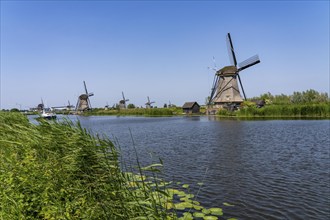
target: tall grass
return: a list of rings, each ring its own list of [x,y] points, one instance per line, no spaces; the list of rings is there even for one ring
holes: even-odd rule
[[[222,215],[222,209],[205,209],[198,202],[193,200],[193,195],[186,193],[174,186],[158,178],[162,164],[155,164],[145,167],[138,166],[136,170],[129,172],[123,172],[119,163],[119,151],[110,140],[104,137],[93,136],[78,124],[74,125],[69,120],[60,123],[41,120],[39,125],[30,124],[27,118],[19,113],[0,113],[0,219],[131,219],[178,219],[177,210],[182,210],[180,214],[186,216],[185,219],[192,219],[192,215],[205,216],[211,216]]]
[[[330,103],[324,103],[322,104],[298,104],[276,105],[267,105],[262,108],[257,108],[253,106],[243,108],[236,112],[236,116],[245,117],[330,117]]]

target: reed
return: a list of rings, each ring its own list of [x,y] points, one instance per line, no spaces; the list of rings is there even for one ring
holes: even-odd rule
[[[218,208],[206,209],[193,199],[194,195],[184,192],[185,185],[174,185],[159,178],[163,163],[153,164],[142,168],[137,157],[137,168],[123,171],[120,167],[126,167],[119,163],[120,152],[110,140],[105,137],[93,136],[78,124],[67,121],[61,122],[40,120],[39,125],[30,124],[26,117],[19,113],[0,113],[0,219],[124,219],[177,219],[181,218],[190,219],[194,216],[203,216],[215,219],[222,214],[222,209]]]
[[[330,103],[322,103],[320,104],[297,104],[275,105],[267,105],[262,108],[257,108],[253,106],[243,108],[236,112],[235,115],[241,117],[320,117],[325,118],[330,117]]]

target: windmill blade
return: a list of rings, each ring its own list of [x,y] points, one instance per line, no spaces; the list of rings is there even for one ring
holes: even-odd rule
[[[216,87],[217,75],[215,75],[214,78],[211,90],[211,92],[209,100],[209,105],[210,103],[213,98],[215,91]]]
[[[87,100],[87,107],[88,105],[87,110],[92,110],[91,102],[90,101],[88,97]]]
[[[210,104],[214,97],[215,97],[214,95],[216,91],[216,89],[218,85],[219,80],[219,76],[215,75],[213,85],[212,87],[210,96],[208,104]]]
[[[230,61],[233,66],[237,66],[237,62],[235,54],[234,49],[231,38],[230,33],[228,33],[227,36],[226,40],[227,44],[227,47],[229,55]]]
[[[78,98],[75,109],[76,113],[78,111],[79,105],[80,100],[79,97]]]
[[[246,97],[244,89],[240,78],[239,74],[237,74],[240,85],[244,96],[245,102],[247,100]]]
[[[241,71],[256,64],[260,63],[259,56],[257,55],[255,55],[242,62],[238,64],[239,68],[238,71]]]
[[[85,81],[83,81],[85,90],[85,94],[88,95],[87,87]]]
[[[125,101],[125,97],[123,92],[122,91],[122,96],[124,101]]]
[[[213,55],[213,57],[214,69],[217,69],[215,58]]]
[[[148,103],[150,103],[149,95],[148,97],[147,95]]]

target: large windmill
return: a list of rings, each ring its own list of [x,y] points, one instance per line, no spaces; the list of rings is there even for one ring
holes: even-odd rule
[[[226,39],[231,65],[223,67],[223,68],[216,71],[214,79],[210,97],[208,103],[209,106],[213,106],[215,108],[219,108],[224,107],[230,105],[234,105],[234,106],[238,105],[244,101],[241,95],[239,90],[238,81],[242,90],[245,101],[246,97],[240,77],[239,73],[243,70],[252,66],[260,62],[258,55],[253,56],[237,65],[237,62],[230,34],[229,32]]]
[[[122,95],[123,99],[119,101],[119,108],[122,109],[126,109],[126,102],[130,101],[128,100],[130,99],[126,99],[123,92],[122,91]]]
[[[80,95],[78,98],[78,100],[76,106],[76,112],[81,111],[79,112],[83,111],[90,110],[92,109],[91,104],[89,98],[90,97],[94,95],[93,93],[88,93],[87,87],[85,81],[83,81],[84,85],[85,93]]]
[[[149,95],[147,98],[148,102],[146,104],[145,102],[146,108],[152,108],[151,104],[156,103],[153,101],[151,102],[149,98]]]

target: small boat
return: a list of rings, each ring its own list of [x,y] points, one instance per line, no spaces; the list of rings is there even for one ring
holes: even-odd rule
[[[41,118],[48,119],[56,119],[57,116],[56,115],[54,112],[48,111],[46,112],[44,108],[41,114]]]

